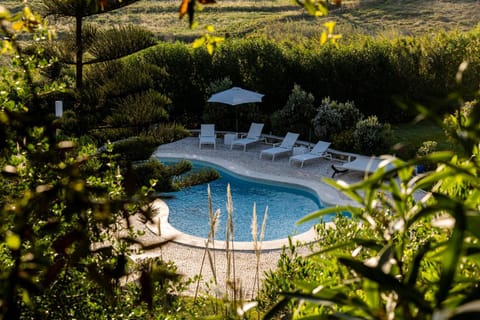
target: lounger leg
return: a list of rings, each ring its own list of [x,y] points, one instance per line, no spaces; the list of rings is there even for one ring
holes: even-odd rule
[[[331,167],[334,171],[334,172],[331,177],[334,178],[334,176],[338,173],[344,173],[348,171],[348,169],[339,169],[335,167],[336,166],[332,164]]]

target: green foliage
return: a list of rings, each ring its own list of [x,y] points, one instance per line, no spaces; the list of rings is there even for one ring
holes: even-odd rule
[[[199,79],[199,72],[205,71],[209,75],[209,66],[207,62],[205,66],[204,63],[205,56],[195,52],[193,49],[178,43],[172,44],[164,43],[144,51],[143,56],[147,63],[163,67],[166,75],[157,79],[154,89],[166,95],[173,103],[168,111],[171,116],[172,120],[182,123],[188,126],[192,123],[198,123],[202,112],[204,101],[204,85],[205,81]],[[197,67],[204,67],[199,71]]]
[[[89,319],[93,318],[106,320],[118,317],[124,319],[137,320],[162,316],[175,318],[183,317],[182,313],[187,313],[184,309],[185,302],[177,295],[182,294],[190,280],[182,280],[172,262],[165,262],[155,258],[151,258],[141,262],[136,267],[133,263],[130,267],[141,275],[138,281],[149,287],[150,299],[146,302],[142,302],[142,293],[137,285],[130,283],[114,287],[112,292],[108,292],[82,273],[72,269],[62,274],[42,295],[35,298],[35,308],[29,309],[22,315],[21,319]]]
[[[437,147],[437,142],[435,141],[424,141],[417,151],[417,156],[420,157],[424,157],[436,151]]]
[[[148,281],[134,285],[137,295],[124,295],[120,280],[136,270],[128,257],[131,253],[133,241],[141,251],[145,244],[135,239],[139,234],[130,228],[129,217],[134,214],[141,214],[154,190],[147,188],[136,188],[131,174],[121,175],[110,144],[100,153],[90,138],[73,138],[68,136],[66,130],[56,131],[58,127],[66,129],[76,120],[71,113],[68,118],[61,120],[54,119],[51,113],[43,112],[49,96],[59,96],[63,86],[42,77],[42,66],[49,61],[38,51],[31,55],[23,53],[16,32],[22,24],[40,25],[40,21],[26,8],[23,14],[12,16],[0,5],[2,55],[7,51],[9,63],[1,66],[0,99],[0,115],[2,139],[0,143],[2,176],[0,187],[0,255],[2,259],[0,270],[0,319],[32,319],[51,318],[110,319],[117,316],[126,319],[153,317],[148,308],[149,301],[156,299],[163,304],[166,290],[154,292],[150,289],[152,284],[179,278],[174,269],[171,273],[157,272],[157,267],[139,271]],[[167,139],[184,130],[173,127],[160,130],[175,131]],[[167,313],[169,306],[165,303],[161,309]]]
[[[418,149],[416,153],[417,158],[422,159],[423,159],[424,162],[420,165],[423,166],[423,171],[427,171],[434,170],[436,166],[436,164],[435,163],[431,163],[426,157],[437,150],[437,142],[435,141],[424,141],[420,147]]]
[[[315,102],[314,96],[310,93],[305,92],[299,85],[295,84],[290,94],[286,104],[282,109],[278,110],[272,114],[270,120],[274,134],[281,135],[286,134],[287,131],[300,133],[304,140],[310,140],[313,129],[311,124],[311,120],[315,115],[314,100]]]
[[[209,96],[215,93],[226,90],[232,87],[232,82],[229,76],[216,80],[217,81],[212,81],[207,88],[206,91],[207,96]]]
[[[142,28],[130,25],[131,26],[121,26],[106,30],[98,30],[93,42],[89,44],[88,53],[92,55],[95,58],[96,62],[101,62],[108,61],[124,57],[142,49],[155,45],[157,41],[152,33]]]
[[[195,171],[191,171],[193,165],[188,161],[184,160],[173,164],[166,165],[154,158],[152,158],[146,161],[137,163],[133,166],[132,174],[137,187],[139,188],[144,186],[151,187],[157,192],[166,192],[177,191],[183,188],[212,181],[220,177],[218,172],[211,168],[205,168]]]
[[[480,198],[478,194],[480,162],[477,157],[478,153],[480,112],[472,112],[469,117],[460,117],[455,130],[449,131],[455,141],[464,147],[466,156],[458,155],[451,152],[433,152],[419,159],[413,159],[407,162],[393,161],[396,168],[395,176],[381,169],[362,181],[349,185],[328,179],[326,181],[354,201],[355,205],[323,209],[304,218],[302,222],[319,218],[326,214],[349,211],[353,217],[362,223],[357,225],[361,232],[352,234],[341,228],[319,229],[320,239],[309,258],[321,271],[318,280],[296,282],[295,289],[283,294],[284,299],[266,315],[268,319],[289,300],[300,302],[292,312],[300,319],[309,319],[315,316],[341,318],[386,319],[427,319],[439,317],[447,319],[459,319],[476,317],[480,312],[476,304],[478,297],[478,281],[480,274],[477,254],[480,234],[477,228]],[[437,165],[437,170],[418,176],[413,176],[414,167],[425,160]],[[422,107],[423,115],[441,125],[442,119]],[[333,271],[328,280],[320,277],[330,266]],[[459,109],[464,103],[459,99],[456,103]]]
[[[352,150],[354,145],[354,129],[357,122],[363,118],[363,114],[356,108],[354,102],[350,102],[340,103],[327,97],[323,99],[321,104],[315,116],[312,121],[315,133],[320,140],[331,141],[333,147],[342,150]]]
[[[180,178],[175,181],[175,185],[180,189],[199,184],[207,183],[216,179],[220,178],[219,173],[215,170],[211,168],[202,168],[202,169],[192,172],[187,173]]]
[[[134,133],[131,128],[115,129],[105,128],[92,131],[92,135],[100,142],[115,141],[114,146],[115,153],[119,153],[121,159],[133,161],[148,159],[155,149],[157,147],[162,144],[169,143],[181,139],[190,135],[190,132],[181,125],[173,124],[162,124],[151,127],[146,131],[137,136]]]
[[[376,115],[381,122],[400,123],[412,120],[417,112],[412,108],[399,108],[399,102],[406,107],[413,102],[426,103],[434,97],[443,97],[444,93],[454,91],[458,86],[454,77],[460,64],[464,61],[469,61],[468,71],[464,72],[465,92],[469,97],[479,79],[479,29],[459,35],[453,32],[434,36],[402,37],[391,40],[383,38],[375,39],[366,37],[350,41],[349,45],[295,46],[262,38],[228,39],[210,56],[203,49],[192,50],[181,44],[163,43],[144,52],[147,63],[165,67],[167,75],[159,80],[154,89],[167,95],[175,103],[171,114],[177,119],[184,119],[186,127],[197,127],[204,112],[205,103],[209,96],[208,85],[228,76],[233,85],[249,88],[265,94],[260,110],[263,119],[285,106],[294,83],[314,96],[317,102],[327,97],[339,101],[355,101],[355,105],[365,116]],[[453,112],[451,104],[445,104],[443,111]],[[239,113],[240,124],[249,122]]]
[[[365,154],[382,155],[380,154],[390,153],[391,129],[389,124],[381,124],[376,116],[369,116],[368,118],[358,121],[353,134],[355,143],[354,150],[361,154]]]
[[[295,284],[298,282],[314,281],[322,271],[314,262],[304,258],[299,252],[300,248],[293,244],[290,239],[289,246],[283,248],[275,270],[267,271],[264,278],[259,294],[257,298],[258,304],[258,308],[264,313],[281,300],[282,292],[289,292],[295,289]],[[294,303],[288,305],[284,306],[275,312],[274,319],[288,319],[293,315]]]
[[[114,143],[114,147],[113,152],[118,155],[122,160],[131,161],[136,161],[148,159],[152,154],[156,147],[158,146],[155,142],[151,137],[141,136],[138,136],[118,141]]]
[[[83,91],[84,106],[75,110],[78,118],[82,125],[80,133],[85,133],[94,128],[109,126],[114,128],[107,129],[113,137],[107,137],[101,140],[115,140],[137,134],[147,128],[150,124],[164,121],[168,118],[166,110],[172,102],[166,96],[154,91],[156,79],[161,78],[164,73],[162,68],[150,64],[135,56],[119,61],[113,61],[98,65],[94,68],[87,69]],[[124,112],[133,118],[130,122],[127,117],[123,117]]]
[[[474,113],[474,108],[478,108],[478,103],[477,99],[472,101],[468,101],[464,103],[461,107],[452,114],[446,114],[443,120],[443,123],[446,128],[444,132],[451,141],[455,141],[454,136],[452,136],[451,132],[455,132],[460,123],[465,122],[467,118],[469,118],[473,111]]]
[[[191,135],[190,131],[188,130],[182,125],[174,123],[168,124],[161,124],[152,128],[150,128],[148,132],[143,133],[142,135],[149,137],[153,139],[157,145],[169,143],[182,139]]]
[[[136,135],[148,129],[150,125],[166,121],[169,118],[165,108],[170,102],[166,97],[152,90],[148,90],[134,95],[129,96],[119,102],[116,107],[111,110],[111,114],[105,118],[105,123],[108,125],[115,128],[122,127],[132,128]]]

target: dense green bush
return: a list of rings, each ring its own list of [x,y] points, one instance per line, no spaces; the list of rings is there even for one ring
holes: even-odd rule
[[[141,136],[149,137],[153,139],[157,145],[169,143],[182,139],[191,135],[190,131],[188,130],[182,125],[175,123],[168,124],[159,124],[150,128],[147,132],[142,133]]]
[[[435,141],[424,141],[420,147],[417,150],[416,154],[417,158],[422,160],[423,171],[427,171],[434,170],[436,166],[436,164],[431,162],[427,157],[429,155],[436,151],[437,151],[437,142]]]
[[[352,150],[354,146],[354,136],[353,134],[356,123],[363,118],[363,114],[355,106],[354,102],[350,102],[340,103],[327,97],[323,99],[321,104],[315,116],[312,121],[316,136],[321,140],[332,142],[332,147],[341,150]]]
[[[244,87],[265,94],[261,104],[263,112],[268,115],[275,111],[284,105],[295,80],[289,77],[288,64],[284,52],[285,48],[273,41],[260,38],[252,38],[225,42],[214,54],[212,58],[212,70],[217,80],[220,77],[229,76],[234,85]],[[202,74],[203,70],[199,70],[199,74]]]
[[[290,240],[289,246],[283,248],[278,261],[276,269],[268,271],[265,274],[260,291],[257,297],[258,307],[262,312],[266,312],[276,303],[281,299],[281,293],[291,291],[295,289],[295,283],[302,281],[312,281],[317,278],[319,273],[323,271],[312,261],[304,258],[300,253],[300,248]],[[275,314],[274,319],[291,319],[295,304],[291,303],[278,310]]]
[[[314,106],[315,99],[313,95],[303,90],[299,85],[295,84],[288,98],[287,102],[283,108],[273,113],[270,119],[273,133],[279,135],[284,135],[287,131],[299,133],[301,138],[305,140],[311,140],[313,129],[311,119],[315,116],[316,110]]]
[[[151,186],[155,179],[156,182],[152,189],[158,192],[163,192],[178,191],[179,189],[195,185],[209,182],[218,179],[220,176],[218,172],[211,168],[205,168],[196,171],[192,171],[192,166],[191,162],[185,160],[172,164],[166,165],[154,158],[152,158],[147,161],[137,163],[133,168],[133,175],[137,187],[147,186]]]
[[[133,137],[115,142],[114,145],[113,152],[119,155],[120,159],[127,161],[136,161],[148,159],[158,145],[153,138],[144,136],[133,136]]]
[[[130,128],[116,129],[107,129],[109,128],[98,129],[93,132],[95,137],[102,142],[115,140],[113,152],[119,154],[119,156],[122,160],[135,161],[148,159],[152,154],[156,147],[162,144],[169,143],[181,139],[190,135],[190,132],[181,125],[173,124],[158,124],[151,127],[146,131],[137,136]]]
[[[379,155],[391,152],[390,151],[391,129],[389,124],[381,124],[376,116],[369,116],[368,118],[361,120],[356,123],[355,129],[353,134],[355,143],[354,148],[355,151],[362,154],[373,155]]]
[[[146,62],[164,67],[165,74],[155,78],[155,89],[167,95],[173,102],[172,114],[174,119],[184,119],[186,127],[198,127],[208,96],[208,84],[228,76],[234,86],[242,86],[265,94],[260,110],[264,119],[285,105],[294,83],[314,96],[317,103],[327,96],[339,101],[354,101],[359,110],[366,115],[377,115],[380,121],[392,123],[404,122],[413,118],[416,112],[407,108],[399,108],[399,103],[407,105],[413,101],[423,103],[459,88],[454,76],[461,62],[468,59],[470,68],[463,76],[466,92],[471,92],[480,81],[479,29],[464,34],[444,33],[434,37],[404,37],[391,40],[364,37],[344,46],[291,47],[266,39],[227,40],[210,58],[203,49],[192,50],[181,44],[164,43],[148,50],[144,55]],[[248,123],[241,113],[239,123]],[[445,104],[445,110],[451,111],[451,105]]]
[[[105,119],[112,121],[111,125],[129,127],[133,133],[139,129],[129,125],[127,119],[116,119],[119,113],[127,112],[133,114],[137,119],[139,113],[143,112],[144,104],[148,107],[150,105],[157,105],[160,110],[165,109],[169,106],[170,100],[159,92],[154,92],[156,80],[165,76],[165,71],[160,67],[149,63],[144,59],[138,56],[132,56],[123,60],[110,62],[88,69],[86,76],[85,86],[82,93],[83,103],[82,107],[76,107],[74,111],[81,124],[84,133],[92,129],[106,126]],[[148,124],[150,111],[148,111],[143,120]]]
[[[155,90],[164,94],[173,102],[172,106],[168,110],[172,121],[183,123],[187,126],[199,123],[205,100],[205,84],[210,82],[203,79],[210,74],[210,65],[209,61],[210,57],[206,54],[200,54],[201,50],[194,50],[190,47],[179,43],[162,43],[157,46],[147,50],[142,54],[146,62],[160,66],[164,69],[165,74],[155,79]],[[204,77],[198,78],[202,72],[205,72]]]
[[[220,178],[220,174],[215,169],[211,168],[202,168],[202,169],[187,173],[180,178],[174,181],[175,186],[179,188],[183,188],[195,185],[209,182]]]
[[[322,139],[329,139],[334,135],[344,130],[354,127],[357,122],[363,118],[363,114],[355,106],[355,102],[349,102],[341,103],[334,100],[333,101],[328,97],[323,99],[321,104],[313,121],[315,128],[315,134]]]
[[[115,128],[131,128],[136,136],[137,135],[148,130],[149,126],[168,120],[168,115],[165,109],[171,101],[161,94],[150,89],[140,93],[128,96],[120,101],[111,111],[111,112],[104,120],[106,125]]]
[[[170,174],[169,169],[156,159],[150,159],[147,161],[138,163],[134,167],[133,174],[136,186],[138,187],[145,186],[152,186],[154,179],[156,182],[153,187],[155,190],[160,192],[165,191],[172,191],[172,178]],[[191,167],[187,170],[191,169]]]

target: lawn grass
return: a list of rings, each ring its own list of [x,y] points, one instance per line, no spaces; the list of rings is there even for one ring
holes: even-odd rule
[[[409,123],[392,125],[393,136],[392,139],[393,144],[408,146],[412,146],[416,150],[422,145],[424,141],[437,141],[437,151],[453,151],[457,153],[462,152],[461,148],[457,145],[448,140],[442,128],[432,122],[426,121],[422,121],[417,123]]]
[[[190,29],[186,18],[180,20],[178,14],[180,0],[143,0],[116,11],[87,18],[87,21],[104,26],[134,24],[152,31],[161,40],[189,42],[205,33],[205,25],[213,25],[218,36],[235,37],[248,37],[263,36],[279,40],[288,40],[300,43],[318,40],[322,31],[322,24],[329,19],[337,23],[337,33],[342,33],[344,42],[359,35],[366,35],[386,37],[393,37],[399,35],[412,35],[429,34],[444,30],[454,30],[467,31],[477,26],[480,15],[480,6],[477,0],[343,0],[341,8],[331,8],[329,17],[317,18],[311,17],[291,0],[217,0],[216,4],[203,6],[203,10],[196,12],[195,19],[199,26],[197,29]],[[56,26],[60,35],[71,27],[64,20],[49,18],[50,24]],[[21,7],[21,0],[3,0],[1,4],[11,9]],[[29,0],[34,8],[41,0]]]

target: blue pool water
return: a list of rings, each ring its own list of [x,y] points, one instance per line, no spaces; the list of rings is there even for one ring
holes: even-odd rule
[[[221,210],[219,225],[214,239],[225,240],[225,226],[228,216],[226,208],[227,200],[227,185],[230,184],[233,204],[234,236],[234,241],[253,241],[251,233],[253,206],[256,202],[257,228],[259,235],[266,207],[268,206],[268,212],[266,230],[264,240],[271,240],[284,238],[307,231],[314,223],[297,225],[295,223],[304,216],[323,207],[317,196],[312,190],[298,186],[282,184],[269,181],[248,178],[243,176],[237,175],[222,168],[205,162],[191,161],[195,170],[205,166],[214,168],[220,173],[221,178],[209,183],[212,195],[213,211]],[[169,223],[177,229],[188,234],[204,238],[208,236],[209,229],[207,184],[202,184],[171,193],[175,197],[165,200],[170,210]],[[173,163],[170,159],[160,159],[164,164]],[[323,221],[329,221],[324,216]]]

